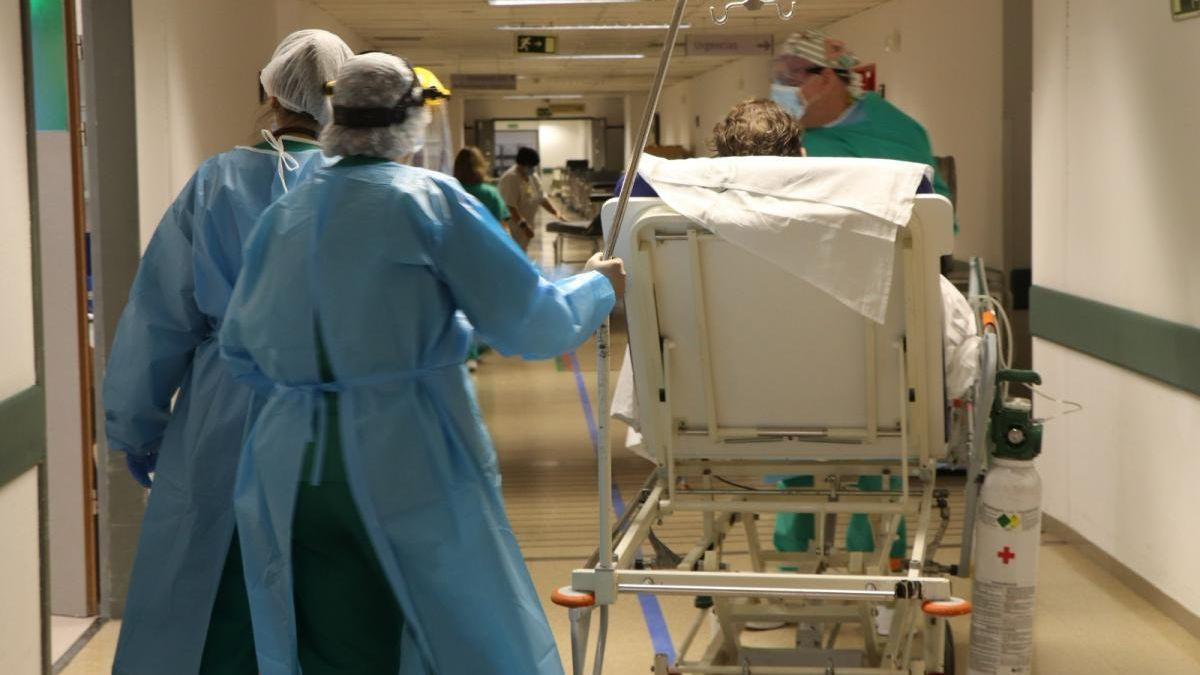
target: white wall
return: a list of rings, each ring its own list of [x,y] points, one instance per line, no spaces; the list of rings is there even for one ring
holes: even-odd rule
[[[0,671],[8,675],[33,675],[42,673],[40,564],[37,471],[35,467],[9,483],[0,486],[0,577],[5,581],[0,586]]]
[[[1185,324],[1200,326],[1200,268],[1194,262],[1200,247],[1200,192],[1195,186],[1200,139],[1194,116],[1200,108],[1200,85],[1193,68],[1200,60],[1200,20],[1172,22],[1168,4],[1129,0],[1037,0],[1034,21],[1033,267],[1035,284]],[[1034,364],[1051,390],[1085,405],[1085,411],[1048,424],[1042,467],[1048,511],[1195,613],[1200,614],[1200,585],[1194,573],[1200,550],[1189,516],[1200,507],[1194,477],[1200,473],[1200,398],[1042,340],[1034,340]]]
[[[22,45],[19,3],[0,5],[0,142],[13,151],[0,168],[0,202],[5,205],[0,221],[0,316],[4,316],[4,330],[0,331],[0,402],[35,384],[31,230],[28,172],[25,151],[27,135]],[[32,675],[42,670],[40,563],[37,470],[32,469],[0,488],[0,598],[0,672],[15,675]]]
[[[691,107],[691,82],[684,82],[665,88],[661,93],[657,108],[659,119],[659,144],[665,146],[681,146],[692,152],[692,141],[693,135],[694,117]],[[647,141],[647,145],[652,145],[655,139],[652,135]]]
[[[22,46],[18,3],[6,3],[0,11],[0,137],[10,152],[0,171],[0,204],[4,205],[0,228],[0,313],[5,327],[0,332],[0,401],[35,384],[32,287],[31,222],[28,173],[25,150],[27,137]]]
[[[825,28],[841,40],[865,62],[877,63],[878,82],[886,85],[886,98],[923,125],[927,129],[935,155],[952,155],[956,158],[958,189],[956,201],[960,230],[955,242],[955,257],[962,260],[979,254],[991,267],[1003,267],[1003,179],[1002,164],[1003,63],[1002,0],[894,0]],[[898,45],[889,50],[887,43],[898,36]]]
[[[725,117],[734,105],[749,99],[762,98],[769,96],[770,74],[770,59],[766,57],[744,57],[730,62],[689,80],[664,89],[659,104],[661,143],[665,145],[679,145],[685,147],[695,156],[711,156],[711,132],[716,124]]]
[[[258,74],[283,36],[299,28],[323,28],[341,35],[354,50],[365,47],[367,43],[306,0],[133,0],[134,18],[140,218],[143,246],[147,243],[162,213],[204,159],[241,143],[256,142],[259,127]]]

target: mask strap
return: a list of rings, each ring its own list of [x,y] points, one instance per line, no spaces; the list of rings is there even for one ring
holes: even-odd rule
[[[290,172],[299,169],[299,162],[290,154],[286,151],[284,142],[269,130],[263,129],[261,132],[264,139],[267,143],[277,154],[277,174],[284,192],[288,192],[288,187],[284,177],[285,171]]]

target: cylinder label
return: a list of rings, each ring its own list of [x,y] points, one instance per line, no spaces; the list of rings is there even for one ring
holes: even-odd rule
[[[971,675],[1013,675],[1031,673],[1035,587],[1014,585],[976,580],[973,586],[970,671]]]
[[[972,598],[971,654],[969,668],[970,675],[1026,675],[1032,672],[1033,630],[1038,549],[1040,541],[1040,509],[1007,510],[981,503],[975,550],[975,575]]]

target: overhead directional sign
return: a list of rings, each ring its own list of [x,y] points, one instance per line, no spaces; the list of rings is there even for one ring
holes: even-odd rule
[[[712,56],[773,55],[774,39],[772,35],[733,35],[714,34],[710,35],[688,35],[686,45],[687,56]]]
[[[517,78],[515,74],[451,74],[451,89],[456,90],[517,90]]]
[[[556,53],[556,38],[553,36],[537,35],[516,35],[516,52],[519,54],[552,54]]]

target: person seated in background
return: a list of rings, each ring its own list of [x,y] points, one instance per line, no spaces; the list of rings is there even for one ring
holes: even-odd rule
[[[499,190],[512,216],[512,231],[520,247],[525,250],[534,234],[534,227],[539,209],[545,209],[557,220],[564,220],[564,216],[547,197],[537,170],[540,164],[540,157],[537,151],[528,147],[520,147],[517,153],[515,165],[505,172],[499,179]]]

